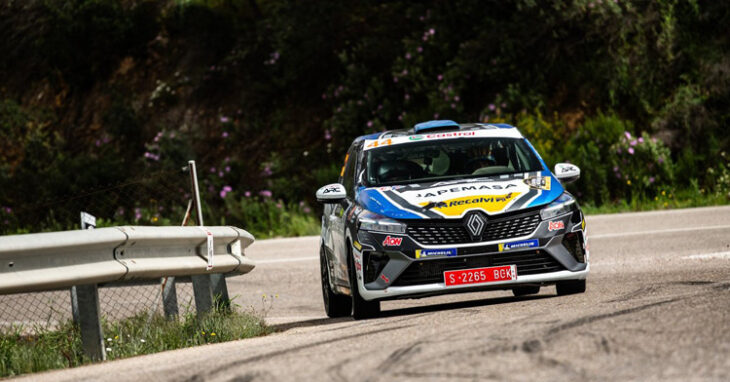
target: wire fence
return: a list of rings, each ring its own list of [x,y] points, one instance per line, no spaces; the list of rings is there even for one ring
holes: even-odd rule
[[[65,322],[73,319],[70,290],[58,290],[41,292],[0,295],[0,332],[19,327],[27,330],[40,328],[47,329],[52,329]],[[150,285],[127,285],[99,286],[99,301],[102,319],[111,322],[118,321],[141,314],[163,314],[162,289],[160,284]],[[180,317],[195,312],[195,304],[192,284],[187,280],[183,282],[176,281],[176,293]]]
[[[80,212],[86,212],[97,217],[97,227],[127,225],[179,226],[183,223],[191,196],[190,180],[188,168],[171,171],[160,171],[114,185],[100,185],[78,193],[52,200],[36,201],[0,210],[3,219],[0,223],[0,235],[57,231],[80,229]],[[52,328],[73,318],[70,289],[53,291],[0,295],[0,331],[13,327],[34,328]],[[162,281],[144,284],[99,285],[99,300],[102,318],[108,321],[117,321],[143,313],[163,313]],[[192,284],[187,280],[178,278],[175,282],[179,315],[196,311]]]

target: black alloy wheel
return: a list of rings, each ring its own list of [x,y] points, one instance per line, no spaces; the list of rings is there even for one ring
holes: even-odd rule
[[[348,296],[338,294],[331,290],[329,279],[329,272],[324,248],[321,248],[320,253],[321,280],[323,297],[325,310],[328,317],[333,318],[349,316],[351,314],[352,306],[352,299]]]
[[[586,280],[585,279],[581,280],[572,280],[560,281],[556,283],[556,291],[559,296],[575,294],[584,293],[586,290]]]

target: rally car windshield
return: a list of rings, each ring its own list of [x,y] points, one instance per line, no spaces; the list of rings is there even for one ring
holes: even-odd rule
[[[421,142],[387,146],[366,151],[364,161],[365,167],[364,182],[368,187],[454,179],[494,176],[542,170],[541,163],[524,139],[510,138],[469,138]]]

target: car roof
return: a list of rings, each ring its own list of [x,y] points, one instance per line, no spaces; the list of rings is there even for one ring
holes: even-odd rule
[[[420,123],[409,129],[390,130],[361,136],[355,139],[355,142],[364,141],[374,141],[395,138],[426,135],[430,136],[448,138],[452,133],[475,132],[474,136],[506,137],[511,138],[524,138],[518,129],[512,125],[500,123],[458,123],[449,120],[445,121],[431,121]]]

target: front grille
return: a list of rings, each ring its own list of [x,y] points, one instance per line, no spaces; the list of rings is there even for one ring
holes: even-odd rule
[[[528,235],[532,233],[540,222],[539,210],[528,213],[489,220],[480,238],[473,240],[467,231],[463,219],[453,221],[445,220],[435,220],[413,221],[407,222],[407,234],[422,245],[462,244],[483,241],[493,241],[509,239]]]
[[[545,251],[530,251],[466,257],[455,257],[420,261],[412,263],[395,281],[392,285],[397,286],[404,286],[434,283],[442,283],[444,271],[507,265],[516,265],[518,277],[528,275],[561,271],[566,269]]]

